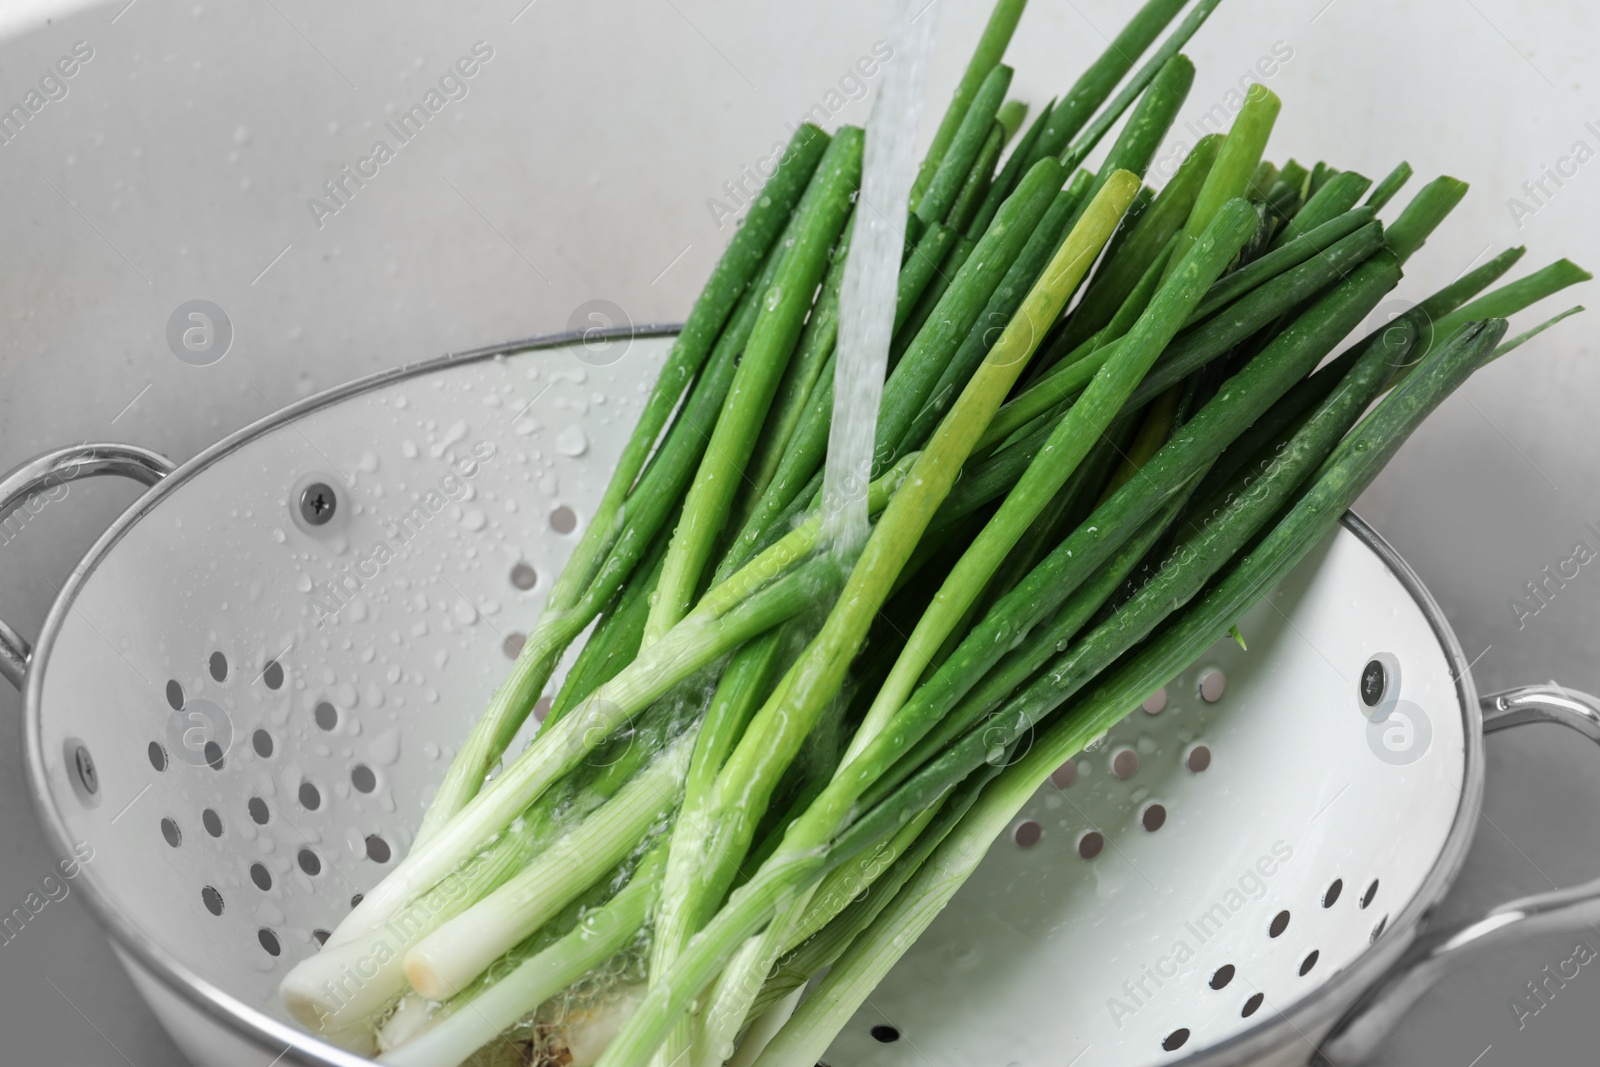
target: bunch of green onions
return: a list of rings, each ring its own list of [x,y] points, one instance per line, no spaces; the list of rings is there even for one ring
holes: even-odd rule
[[[1026,128],[1002,60],[1023,0],[999,0],[913,183],[866,500],[870,533],[852,545],[826,537],[824,483],[844,282],[862,179],[864,131],[802,126],[718,264],[673,345],[605,492],[508,677],[454,759],[406,858],[282,984],[289,1011],[324,1038],[408,1067],[548,1056],[576,1064],[809,1067],[1044,779],[1199,656],[1324,536],[1420,421],[1475,370],[1563,316],[1507,341],[1504,318],[1589,275],[1565,260],[1492,290],[1524,250],[1506,251],[1333,355],[1399,284],[1403,266],[1467,191],[1448,176],[1424,186],[1390,222],[1378,218],[1412,173],[1405,163],[1376,185],[1354,171],[1263,159],[1280,101],[1255,85],[1228,133],[1203,138],[1159,191],[1142,181],[1194,79],[1182,48],[1220,0],[1200,0],[1168,34],[1187,0],[1148,0],[1096,62]],[[590,631],[533,741],[513,758],[506,753],[568,649]],[[1095,172],[1079,167],[1124,115],[1126,121]]]

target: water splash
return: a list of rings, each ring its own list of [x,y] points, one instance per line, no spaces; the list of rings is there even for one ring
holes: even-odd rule
[[[887,67],[866,128],[862,183],[841,293],[832,419],[824,478],[824,538],[840,555],[852,555],[867,538],[867,497],[877,416],[882,394],[895,312],[897,284],[906,239],[904,229],[914,168],[918,121],[937,10],[923,0],[897,0],[889,26],[897,61]]]

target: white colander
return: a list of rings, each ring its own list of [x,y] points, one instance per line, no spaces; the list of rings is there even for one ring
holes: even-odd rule
[[[45,826],[138,987],[195,1064],[367,1062],[300,1032],[277,1005],[278,981],[407,850],[427,796],[505,669],[594,503],[673,335],[661,328],[517,343],[400,368],[296,404],[174,468],[157,454],[116,444],[67,447],[24,464],[0,482],[0,512],[57,505],[66,481],[102,472],[129,475],[152,487],[105,533],[64,585],[34,650],[0,624],[0,671],[25,691],[28,769]],[[1416,576],[1353,515],[1240,624],[1250,651],[1225,641],[1041,789],[1022,819],[827,1052],[827,1065],[1085,1064],[1354,1062],[1461,955],[1502,938],[1599,919],[1600,882],[1508,904],[1465,929],[1439,930],[1428,918],[1462,864],[1483,792],[1483,734],[1531,721],[1559,721],[1600,742],[1600,703],[1551,685],[1479,701],[1454,636]]]

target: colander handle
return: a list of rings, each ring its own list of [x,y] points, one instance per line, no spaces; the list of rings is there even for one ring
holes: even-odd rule
[[[31,499],[82,478],[109,474],[130,478],[148,487],[155,484],[174,469],[174,464],[159,453],[135,446],[113,443],[84,443],[47,452],[22,463],[0,479],[0,523]],[[10,626],[0,619],[0,675],[21,690],[31,655],[31,646]]]
[[[1399,956],[1383,978],[1372,986],[1324,1040],[1314,1063],[1342,1066],[1364,1062],[1419,999],[1448,972],[1478,952],[1507,942],[1548,932],[1579,929],[1600,922],[1600,882],[1598,878],[1582,884],[1513,900],[1489,910],[1482,918],[1446,929],[1424,930]],[[1481,702],[1485,736],[1532,723],[1560,723],[1600,745],[1600,698],[1551,684],[1519,688],[1485,697]]]

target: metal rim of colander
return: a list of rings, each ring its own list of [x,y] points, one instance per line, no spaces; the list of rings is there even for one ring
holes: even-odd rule
[[[1413,897],[1380,938],[1354,962],[1275,1017],[1266,1017],[1249,1030],[1171,1061],[1189,1067],[1242,1062],[1262,1051],[1282,1047],[1286,1033],[1295,1041],[1327,1029],[1365,987],[1377,980],[1415,939],[1433,907],[1457,875],[1468,850],[1483,789],[1484,759],[1481,714],[1467,659],[1437,602],[1403,558],[1374,530],[1351,511],[1341,521],[1380,558],[1423,612],[1453,670],[1465,735],[1462,796],[1439,856]],[[40,704],[44,673],[52,647],[80,588],[122,536],[169,493],[255,437],[305,415],[385,385],[465,363],[571,346],[585,341],[652,338],[676,335],[677,324],[655,324],[545,335],[429,358],[365,376],[296,402],[225,437],[177,467],[116,518],[74,568],[53,603],[33,651],[24,694],[24,733],[30,791],[53,846],[61,857],[72,855],[70,834],[48,786],[42,739]],[[98,883],[94,869],[85,867],[77,883],[91,910],[119,947],[182,999],[230,1029],[241,1032],[267,1050],[293,1051],[301,1060],[330,1067],[363,1067],[372,1061],[339,1048],[235,998],[177,961]]]

